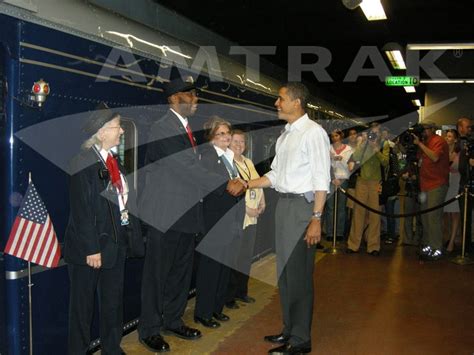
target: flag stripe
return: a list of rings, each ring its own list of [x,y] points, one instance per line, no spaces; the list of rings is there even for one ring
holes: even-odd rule
[[[30,237],[31,230],[34,225],[35,225],[34,222],[28,221],[25,228],[24,235],[19,246],[19,248],[16,252],[16,255],[21,258],[22,253],[23,255],[23,250],[27,241]]]
[[[49,258],[47,258],[47,261],[46,266],[51,267],[53,261],[57,253],[58,244],[55,240],[55,235],[53,235],[51,239],[52,239],[52,243],[51,247],[49,251]]]
[[[49,228],[51,225],[49,222],[49,217],[46,223],[48,224],[48,231],[47,237],[45,240],[46,242],[44,248],[42,248],[41,258],[39,262],[37,262],[41,265],[44,265],[45,259],[49,251],[51,242],[54,236],[54,231],[50,231],[51,228]]]
[[[48,238],[49,237],[51,224],[47,222],[45,225],[46,232],[43,236],[38,246],[36,255],[35,256],[35,260],[34,262],[39,264],[43,254],[46,242]]]
[[[43,224],[43,228],[42,232],[35,242],[34,247],[34,249],[35,251],[33,255],[30,259],[32,262],[36,262],[38,255],[40,251],[40,248],[45,237],[45,236],[48,232],[48,230],[49,224],[45,224],[44,226]]]
[[[38,243],[38,241],[45,232],[45,228],[46,229],[44,225],[40,225],[40,228],[30,241],[28,249],[28,251],[25,256],[25,260],[27,260],[32,261],[35,250],[36,252],[36,247]]]
[[[20,256],[20,258],[27,260],[29,260],[26,256],[27,252],[28,254],[28,249],[30,249],[33,241],[38,233],[41,227],[41,224],[33,223],[29,233],[26,239],[26,242],[23,248],[23,250]]]
[[[16,237],[15,237],[20,225],[24,224],[24,220],[20,218],[16,217],[10,235],[5,249],[5,253],[11,253],[12,248],[14,248],[14,244],[16,243]]]
[[[30,222],[27,220],[23,220],[23,223],[19,226],[22,227],[17,230],[17,234],[15,236],[16,239],[14,248],[12,250],[16,256],[17,254],[18,256],[18,251],[21,245],[22,241],[23,235],[26,235],[26,231]]]

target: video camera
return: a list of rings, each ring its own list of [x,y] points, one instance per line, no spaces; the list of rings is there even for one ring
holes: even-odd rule
[[[424,130],[423,126],[419,124],[417,124],[409,128],[402,134],[401,134],[399,139],[400,143],[401,144],[406,148],[407,148],[414,145],[414,139],[413,135],[417,136],[421,141],[422,137],[422,134]]]
[[[372,131],[369,131],[367,135],[367,139],[372,142],[377,140],[378,136],[377,132],[370,130]]]
[[[470,157],[468,158],[474,159],[474,135],[472,132],[470,135],[463,137],[459,137],[460,145],[463,150],[465,149],[467,154]]]

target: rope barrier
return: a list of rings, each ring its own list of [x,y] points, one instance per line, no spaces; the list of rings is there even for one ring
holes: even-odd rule
[[[457,200],[463,196],[464,192],[461,193],[439,205],[423,210],[417,212],[402,214],[388,214],[375,209],[369,206],[358,200],[344,189],[339,186],[339,190],[351,200],[360,205],[371,212],[390,218],[399,218],[412,217],[423,214],[431,212],[435,210],[443,207]]]

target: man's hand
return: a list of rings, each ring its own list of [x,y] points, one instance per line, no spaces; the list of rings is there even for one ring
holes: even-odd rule
[[[246,192],[247,185],[243,180],[239,179],[228,180],[227,189],[226,187],[227,192],[233,196],[239,196]]]
[[[312,245],[316,245],[321,239],[321,220],[316,218],[311,218],[311,220],[306,230],[306,234],[304,238],[307,244],[308,248],[312,246]]]
[[[418,145],[420,144],[420,140],[418,136],[412,133],[411,135],[413,136],[413,144]]]
[[[259,216],[259,212],[258,209],[247,207],[246,208],[246,214],[250,217],[257,217]]]
[[[97,269],[101,267],[101,253],[96,253],[98,254],[94,254],[86,256],[86,263],[91,267]]]

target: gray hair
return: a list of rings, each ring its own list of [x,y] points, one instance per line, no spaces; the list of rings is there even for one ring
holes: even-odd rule
[[[99,146],[100,147],[102,146],[102,142],[100,140],[98,136],[98,132],[97,132],[85,141],[83,143],[81,146],[81,149],[86,150],[91,148],[95,145]]]

